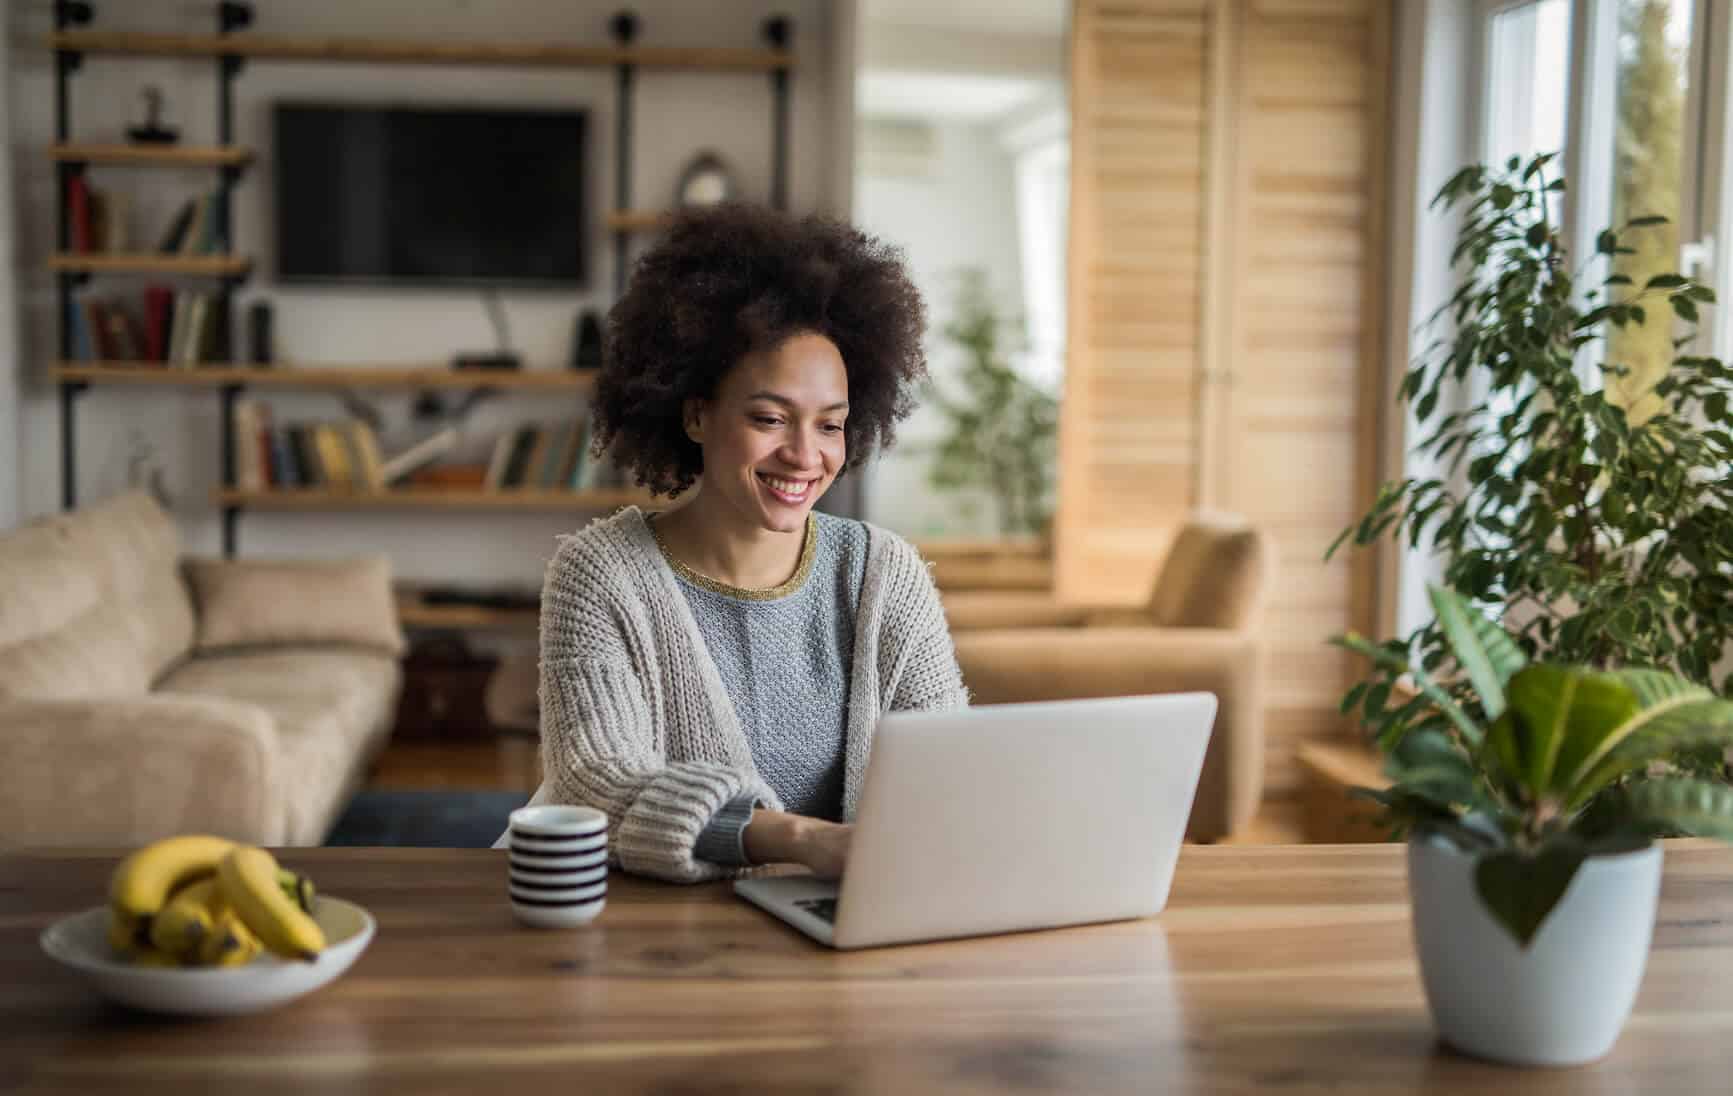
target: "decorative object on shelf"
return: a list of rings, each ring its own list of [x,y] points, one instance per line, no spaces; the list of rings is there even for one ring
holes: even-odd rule
[[[456,355],[453,366],[459,369],[502,370],[516,370],[522,365],[518,355],[510,349],[509,324],[497,290],[489,288],[482,293],[483,302],[496,336],[497,350],[492,352],[463,352]]]
[[[179,135],[177,130],[165,127],[161,123],[163,96],[161,90],[153,85],[147,85],[140,92],[145,104],[146,119],[143,125],[129,127],[126,132],[129,140],[136,143],[151,144],[172,144],[178,141]]]
[[[937,490],[987,489],[998,503],[998,530],[1004,535],[1048,534],[1052,509],[1052,470],[1055,466],[1058,412],[1058,399],[1017,372],[1006,359],[1000,340],[1006,321],[996,313],[988,297],[985,271],[971,267],[962,271],[953,317],[942,333],[968,356],[958,379],[965,395],[953,398],[929,380],[925,397],[948,421],[948,434],[930,448],[933,458],[928,480]]]
[[[129,428],[128,437],[127,481],[129,488],[145,488],[159,506],[166,510],[172,510],[173,500],[167,487],[165,475],[157,454],[141,429]]]
[[[257,301],[252,304],[249,310],[249,351],[248,360],[255,365],[268,365],[274,363],[274,351],[272,333],[272,308],[269,302]]]
[[[1414,937],[1433,1020],[1444,1040],[1469,1054],[1516,1064],[1559,1066],[1594,1061],[1610,1051],[1631,1011],[1648,956],[1661,877],[1662,849],[1652,839],[1674,832],[1733,841],[1733,787],[1685,774],[1682,765],[1697,749],[1733,746],[1733,703],[1673,673],[1649,669],[1602,671],[1562,662],[1531,662],[1514,636],[1480,613],[1458,592],[1436,585],[1430,592],[1449,663],[1432,672],[1411,660],[1407,642],[1375,643],[1351,633],[1335,642],[1414,682],[1425,717],[1378,742],[1388,754],[1406,744],[1410,761],[1387,790],[1355,789],[1384,806],[1386,822],[1406,832]],[[1360,686],[1389,691],[1383,681]]]
[[[738,187],[733,174],[717,153],[705,149],[697,154],[684,170],[676,190],[675,205],[681,207],[693,207],[713,205],[732,200],[739,196]]]
[[[601,368],[603,356],[602,333],[599,318],[594,310],[586,308],[581,311],[577,321],[570,365],[573,370],[595,370]]]

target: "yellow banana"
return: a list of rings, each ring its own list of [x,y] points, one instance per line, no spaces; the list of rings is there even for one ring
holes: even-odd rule
[[[310,878],[296,873],[288,869],[279,867],[278,872],[278,882],[287,897],[304,912],[312,914],[314,910],[315,888]]]
[[[256,956],[262,948],[259,941],[232,907],[225,902],[221,906],[211,933],[205,937],[197,954],[197,962],[207,966],[231,966],[244,964]]]
[[[164,953],[183,958],[194,956],[213,931],[220,899],[215,877],[211,876],[190,884],[178,890],[150,921],[149,936],[151,944]]]
[[[325,946],[324,933],[316,922],[285,895],[279,882],[277,862],[268,851],[254,846],[236,845],[218,861],[217,875],[223,896],[266,949],[282,957],[313,960]]]
[[[148,934],[145,923],[122,911],[110,908],[109,914],[107,939],[112,950],[121,957],[131,957],[141,950],[149,947]]]
[[[176,891],[187,884],[214,873],[217,861],[233,847],[233,842],[219,837],[200,835],[185,835],[158,841],[137,850],[121,862],[111,878],[110,891],[111,906],[136,918],[149,918],[155,915]]]

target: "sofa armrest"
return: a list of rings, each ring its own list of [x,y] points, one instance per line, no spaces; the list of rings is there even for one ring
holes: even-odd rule
[[[1196,691],[1212,692],[1220,702],[1188,830],[1192,840],[1209,841],[1229,835],[1254,817],[1262,794],[1264,761],[1263,694],[1266,656],[1262,642],[1250,632],[1207,628],[1097,627],[1002,630],[964,633],[954,637],[959,666],[976,705]]]
[[[1073,627],[1082,625],[1090,614],[1090,609],[1060,603],[1049,591],[1013,591],[968,590],[941,594],[941,604],[951,633],[1020,628]]]
[[[286,817],[277,736],[270,716],[255,706],[221,698],[178,695],[148,695],[125,699],[0,701],[0,846],[131,846],[178,833],[205,832],[270,846],[284,843]]]

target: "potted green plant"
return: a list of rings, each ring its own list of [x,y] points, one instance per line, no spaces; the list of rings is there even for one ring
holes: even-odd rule
[[[947,432],[932,448],[929,482],[938,490],[986,489],[997,503],[999,529],[1002,534],[1046,536],[1050,524],[1057,435],[1058,400],[1012,367],[1003,345],[1007,322],[990,304],[984,271],[972,268],[961,271],[953,315],[942,332],[965,353],[965,363],[958,376],[961,395],[953,395],[933,382],[926,386],[926,401],[946,419]]]
[[[1433,1020],[1445,1042],[1471,1054],[1510,1063],[1560,1065],[1593,1061],[1610,1050],[1632,1009],[1649,949],[1663,862],[1657,833],[1685,833],[1733,840],[1733,788],[1677,771],[1679,759],[1699,749],[1733,744],[1733,704],[1672,672],[1644,669],[1606,670],[1531,661],[1513,637],[1454,591],[1434,586],[1431,595],[1441,634],[1465,687],[1449,690],[1411,659],[1404,640],[1375,644],[1353,633],[1336,641],[1411,681],[1440,724],[1406,728],[1386,747],[1408,746],[1410,762],[1388,789],[1356,789],[1383,805],[1386,819],[1406,835],[1414,936]]]
[[[1369,545],[1388,535],[1414,548],[1429,547],[1441,558],[1443,584],[1498,612],[1527,656],[1593,668],[1658,666],[1725,693],[1730,679],[1711,680],[1733,637],[1733,433],[1727,427],[1733,372],[1721,360],[1682,352],[1687,339],[1672,340],[1675,324],[1693,324],[1713,291],[1675,273],[1657,272],[1638,285],[1626,266],[1636,251],[1627,242],[1658,231],[1665,219],[1643,216],[1599,235],[1596,255],[1574,268],[1548,211],[1565,180],[1547,178],[1548,155],[1521,164],[1513,158],[1500,170],[1474,165],[1455,174],[1435,199],[1464,215],[1453,257],[1462,272],[1451,301],[1430,321],[1437,336],[1411,366],[1399,391],[1423,434],[1416,450],[1437,462],[1439,473],[1386,483],[1368,512],[1337,541]],[[1419,696],[1397,703],[1390,673],[1352,691],[1343,709],[1359,705],[1378,735],[1395,740],[1416,722],[1441,719]],[[1435,673],[1449,659],[1442,632],[1434,621],[1407,637],[1421,665]],[[1632,348],[1658,330],[1669,353],[1665,369],[1631,370]],[[1709,775],[1721,770],[1721,758],[1707,752],[1682,762]],[[1584,384],[1594,361],[1607,384]]]

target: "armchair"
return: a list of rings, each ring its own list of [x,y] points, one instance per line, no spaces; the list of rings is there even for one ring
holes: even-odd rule
[[[1274,553],[1265,534],[1228,520],[1196,518],[1183,527],[1164,562],[1149,602],[1139,609],[1094,609],[1062,605],[1046,594],[995,591],[981,596],[959,591],[944,598],[959,662],[975,704],[989,704],[1186,691],[1212,691],[1221,703],[1187,831],[1191,840],[1210,841],[1227,836],[1255,816],[1262,793],[1264,751],[1263,694],[1267,655],[1262,636],[1264,606],[1268,597]]]

